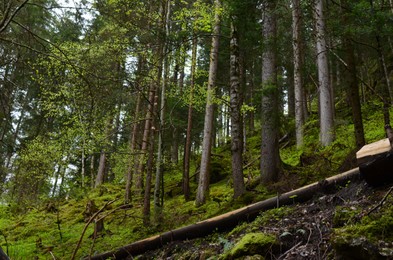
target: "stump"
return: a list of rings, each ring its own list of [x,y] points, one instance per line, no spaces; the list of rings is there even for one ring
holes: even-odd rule
[[[373,186],[378,186],[386,184],[393,182],[393,152],[391,144],[389,138],[385,138],[376,142],[363,146],[356,154],[358,164],[361,176],[365,179],[367,183]]]
[[[84,213],[85,221],[86,222],[88,222],[93,215],[98,211],[98,209],[93,200],[89,200],[86,205]],[[94,229],[94,233],[91,235],[89,236],[92,237],[94,239],[100,236],[105,231],[103,219],[99,219],[99,216],[98,215],[94,221],[95,224]],[[99,220],[97,221],[98,218]]]

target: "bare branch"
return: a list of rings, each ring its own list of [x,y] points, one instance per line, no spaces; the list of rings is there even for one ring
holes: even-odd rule
[[[15,11],[9,16],[8,21],[7,18],[8,14],[10,10],[10,3],[9,6],[7,8],[5,15],[1,24],[0,25],[0,33],[2,33],[7,27],[16,15],[24,6],[29,0],[25,0],[21,5],[17,7]],[[10,2],[11,4],[11,1]]]

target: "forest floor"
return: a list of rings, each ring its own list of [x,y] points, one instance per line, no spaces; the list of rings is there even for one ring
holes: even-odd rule
[[[319,194],[310,201],[264,212],[255,221],[241,224],[231,231],[224,233],[214,233],[207,237],[185,241],[174,242],[154,251],[151,251],[137,257],[137,259],[393,259],[393,243],[391,234],[393,226],[392,216],[388,217],[384,221],[389,223],[380,222],[382,213],[390,215],[393,199],[388,185],[376,188],[371,187],[363,181],[349,183],[344,187],[338,187],[335,191],[328,194]],[[267,249],[260,246],[256,249],[251,247],[253,240],[242,244],[247,248],[239,250],[243,252],[234,252],[234,248],[239,248],[238,244],[247,233],[260,233],[270,235],[276,239],[270,243]]]

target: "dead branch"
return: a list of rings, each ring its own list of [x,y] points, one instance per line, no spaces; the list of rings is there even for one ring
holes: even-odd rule
[[[109,205],[116,201],[117,200],[114,200],[107,202],[103,207],[91,216],[87,223],[86,223],[76,247],[71,258],[71,260],[74,260],[77,252],[80,247],[81,243],[83,239],[83,237],[89,225],[104,209]]]
[[[293,251],[299,246],[301,245],[302,241],[298,242],[298,243],[288,250],[282,255],[278,258],[278,260],[283,259],[289,254]]]
[[[382,200],[367,213],[367,215],[369,215],[377,209],[382,207],[387,198],[393,190],[393,186],[392,186],[385,195]]]

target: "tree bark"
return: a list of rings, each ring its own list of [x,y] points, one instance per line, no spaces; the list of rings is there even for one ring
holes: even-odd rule
[[[134,121],[132,125],[132,128],[130,141],[130,145],[129,152],[130,150],[130,155],[128,159],[128,163],[126,177],[125,199],[125,204],[129,204],[131,200],[131,191],[133,180],[134,167],[136,166],[136,162],[134,154],[136,149],[136,143],[138,128],[138,124],[136,121],[138,118],[140,111],[141,95],[142,94],[138,91],[136,99],[136,105],[134,115]],[[139,63],[143,62],[140,59]]]
[[[195,77],[197,62],[197,46],[198,40],[197,35],[193,34],[192,46],[191,69],[191,73],[190,92],[187,121],[186,139],[184,151],[183,177],[183,192],[185,200],[188,201],[190,198],[190,163],[191,151],[192,139],[191,141],[192,133],[192,123],[193,103],[193,99],[195,84]]]
[[[269,1],[265,1],[262,8],[263,16],[263,28],[264,50],[262,56],[262,130],[261,162],[260,166],[262,180],[267,183],[277,181],[280,173],[280,162],[278,142],[279,124],[279,107],[278,103],[279,91],[277,84],[276,43],[276,21],[275,10],[276,2]]]
[[[217,73],[218,61],[219,37],[220,29],[220,24],[221,20],[220,16],[221,8],[221,0],[215,0],[214,3],[215,12],[213,33],[210,57],[209,75],[207,93],[206,107],[204,123],[204,129],[201,160],[200,174],[197,191],[196,202],[196,206],[200,206],[205,203],[209,190],[209,172],[211,156],[212,140],[213,125],[214,117],[214,108],[213,99],[215,91],[216,77]]]
[[[238,20],[236,16],[232,16],[231,29],[231,36],[230,47],[231,51],[230,60],[230,104],[231,126],[231,150],[232,156],[231,160],[232,164],[232,171],[234,194],[234,198],[238,198],[245,193],[245,187],[243,175],[243,124],[241,112],[242,96],[239,76],[240,72],[238,36],[237,31],[236,24]]]
[[[357,149],[362,148],[365,144],[364,128],[363,127],[361,106],[359,88],[359,84],[357,74],[357,70],[355,54],[355,47],[352,41],[350,32],[346,32],[343,36],[343,42],[346,64],[344,64],[345,68],[345,73],[344,75],[347,95],[352,109],[352,118],[354,126],[355,140],[356,145]],[[343,24],[348,24],[350,19],[349,15],[345,9],[341,8],[342,16],[342,20]],[[343,4],[348,4],[348,0],[343,2]]]
[[[96,178],[94,187],[96,188],[103,184],[104,183],[105,175],[106,156],[106,154],[104,150],[101,150],[100,154],[98,170]]]
[[[327,146],[333,142],[334,138],[334,122],[333,118],[334,112],[334,107],[332,101],[332,92],[330,84],[328,61],[327,48],[325,32],[324,4],[324,0],[315,0],[315,8],[314,12],[316,25],[316,45],[317,55],[318,77],[319,96],[320,112],[320,141],[323,146]]]
[[[158,135],[158,142],[156,164],[156,176],[154,190],[154,205],[155,215],[157,219],[161,218],[162,213],[163,201],[164,186],[163,179],[163,139],[165,124],[165,101],[166,89],[168,81],[169,71],[169,63],[167,55],[168,50],[170,49],[166,40],[169,35],[170,31],[169,25],[170,9],[170,1],[168,0],[161,3],[162,28],[165,33],[163,38],[159,39],[160,43],[160,53],[157,77],[157,82],[158,86],[161,86],[159,116]]]
[[[305,95],[303,86],[302,75],[302,66],[303,56],[302,45],[301,32],[302,24],[300,4],[300,0],[293,0],[292,2],[293,36],[294,67],[294,84],[295,106],[295,114],[296,136],[296,145],[298,149],[303,146],[304,134],[304,128],[303,130],[305,120],[304,116],[305,114],[304,109],[304,105],[305,101],[304,99]]]

